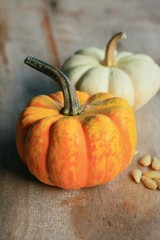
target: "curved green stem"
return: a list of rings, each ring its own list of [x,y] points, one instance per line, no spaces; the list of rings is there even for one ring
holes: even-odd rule
[[[121,32],[118,33],[112,37],[108,43],[106,48],[105,57],[103,61],[102,62],[103,65],[110,67],[115,65],[115,51],[117,47],[117,44],[120,39],[124,39],[126,38],[126,34]]]
[[[59,85],[60,86],[63,93],[64,99],[64,108],[62,108],[61,113],[64,115],[68,115],[72,116],[75,115],[79,115],[83,109],[80,105],[78,101],[78,100],[75,88],[67,77],[67,76],[63,74],[60,70],[34,57],[29,55],[24,61],[26,64],[39,71],[49,76],[55,80]]]

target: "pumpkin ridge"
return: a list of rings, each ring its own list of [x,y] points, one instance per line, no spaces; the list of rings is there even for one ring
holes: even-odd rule
[[[64,102],[63,93],[62,95],[60,91],[59,91],[55,93],[51,93],[49,96],[52,100],[53,101],[59,106],[62,107],[64,107]]]
[[[57,184],[57,186],[62,188],[69,189],[73,189],[85,187],[85,181],[84,177],[86,177],[86,165],[87,161],[86,148],[84,138],[84,133],[78,116],[71,117],[67,116],[59,120],[62,121],[58,123],[58,120],[55,124],[50,130],[50,148],[48,152],[48,165],[50,170],[50,174]],[[63,132],[63,134],[60,133]]]
[[[51,139],[51,131],[54,126],[55,125],[57,121],[56,121],[50,126],[49,131],[48,137],[49,137],[48,145],[46,155],[46,163],[45,161],[46,165],[45,163],[46,170],[48,177],[48,179],[52,182],[55,187],[57,183],[57,180],[53,181],[52,177],[51,176],[49,164],[49,151]]]
[[[48,111],[46,110],[51,111],[52,109],[53,113],[54,116],[54,114],[55,110],[58,114],[62,108],[62,106],[58,106],[57,104],[57,109],[52,107],[42,106],[35,106],[31,105],[26,107],[32,109],[33,108],[34,109],[38,108],[39,112],[40,110],[44,110]]]
[[[38,123],[40,121],[45,119],[54,117],[59,116],[61,116],[62,119],[63,115],[62,116],[59,114],[54,115],[53,113],[53,115],[49,115],[36,120],[30,124],[29,123],[27,127],[29,128],[33,126],[33,125]]]
[[[121,134],[121,133],[112,119],[110,117],[108,112],[106,116],[105,112],[104,111],[104,115],[102,112],[101,115],[103,115],[111,122],[115,129],[118,136],[118,138],[120,142],[121,143],[121,137],[122,139]],[[116,168],[116,173],[114,170],[114,172],[112,172],[112,178],[116,177],[119,172],[120,166],[120,164],[118,164],[119,168],[118,171]],[[107,177],[105,175],[103,181],[104,182],[106,182],[105,178]],[[121,149],[123,149],[123,145],[121,144]],[[106,162],[106,170],[107,168],[107,160]],[[122,161],[122,155],[121,157],[121,163]],[[113,179],[108,179],[109,181]],[[116,111],[118,110],[116,109],[115,109]],[[122,110],[122,107],[121,108]],[[114,169],[115,170],[115,167]]]
[[[90,156],[89,151],[89,138],[87,134],[86,133],[85,120],[80,120],[80,119],[78,120],[82,123],[81,124],[83,130],[85,142],[86,147],[87,157],[86,170],[87,168],[86,175],[86,181],[85,186],[88,187],[89,187],[89,178],[88,176],[90,175],[91,163],[89,160],[89,154]]]
[[[108,106],[106,109],[106,106],[102,105],[98,106],[97,104],[97,110],[95,105],[94,107],[93,105],[93,108],[85,109],[85,111],[81,113],[84,115],[87,114],[94,115],[99,114],[107,116],[106,114],[110,114],[108,113],[115,111],[119,109],[122,109],[122,107],[118,105],[119,106]]]
[[[101,65],[98,61],[96,65],[96,63],[92,63],[84,64],[84,63],[77,66],[75,66],[65,69],[64,72],[66,71],[70,71],[72,68],[73,70],[77,68],[87,66],[85,67],[89,66],[87,67],[91,66],[89,67],[95,66],[96,67],[100,65]]]
[[[100,64],[101,65],[94,66],[84,73],[79,80],[76,86],[76,88],[77,88],[82,91],[84,90],[92,95],[93,95],[99,92],[106,92],[108,88],[108,78],[107,76],[109,75],[110,69]],[[105,82],[105,86],[104,84]]]
[[[27,121],[26,119],[29,118],[29,119],[36,115],[36,117],[33,121],[35,122],[46,117],[55,116],[55,115],[59,115],[59,111],[56,109],[49,109],[42,107],[31,106],[27,106],[24,111],[22,116],[24,117],[20,120],[28,122]],[[36,111],[37,109],[37,113]]]
[[[108,112],[113,111],[115,110],[124,108],[125,107],[121,105],[123,104],[124,105],[125,103],[126,107],[128,107],[128,103],[126,104],[123,99],[116,97],[111,97],[113,98],[109,98],[105,100],[99,100],[99,101],[95,99],[93,102],[89,102],[89,105],[87,101],[86,106],[84,107],[84,111],[81,113],[83,114],[91,112],[91,114],[93,110],[94,114],[96,110],[96,114],[98,113],[103,114],[103,112],[107,112],[110,113]],[[130,110],[130,108],[127,109]]]
[[[85,55],[81,54],[77,54],[77,53],[72,57],[70,57],[66,59],[65,64],[63,64],[62,69],[62,71],[66,72],[65,71],[69,69],[70,69],[69,65],[74,62],[73,67],[75,67],[79,66],[83,64],[83,65],[87,65],[89,62],[89,65],[91,60],[91,64],[99,64],[99,63],[98,59],[93,58],[93,56]],[[83,58],[84,60],[85,58],[85,63],[82,62],[84,62]]]
[[[85,73],[85,72],[92,68],[93,66],[97,66],[97,64],[83,64],[76,66],[69,68],[68,68],[62,71],[70,78],[68,79],[72,79],[72,81],[74,84],[75,87],[78,82],[80,77],[81,78]]]
[[[107,177],[108,180],[108,173],[107,176],[106,175],[105,173],[103,177],[101,180],[101,183],[100,181],[98,185],[103,184],[107,181],[105,180],[106,178]],[[109,120],[110,122],[110,120],[107,115],[106,115],[101,112],[97,113],[98,116],[103,116],[104,117],[105,115],[105,119],[108,121]],[[107,167],[108,162],[106,158],[105,165],[103,168],[106,169],[102,171],[104,171],[108,169],[108,165]],[[107,100],[108,100],[108,99],[107,98]],[[106,108],[106,110],[107,110],[107,109]]]
[[[53,175],[52,177],[50,176],[54,174],[50,172],[50,164],[52,163],[49,163],[49,156],[50,152],[49,154],[50,149],[49,149],[51,145],[51,132],[56,124],[59,123],[57,122],[63,118],[64,119],[70,118],[70,116],[63,116],[63,117],[54,122],[50,127],[49,132],[49,139],[47,152],[46,157],[46,168],[49,180],[56,186],[58,186],[58,182],[59,182],[57,178],[57,176],[55,173],[54,177],[54,181],[53,179]]]
[[[103,57],[104,59],[104,54],[102,49],[100,49],[97,47],[92,46],[90,47],[85,47],[87,48],[77,50],[75,53],[76,55],[78,54],[83,56],[81,57],[86,56],[92,56],[90,57],[95,58],[99,61],[98,62],[102,61]]]
[[[91,114],[93,115],[87,116],[89,115],[85,116],[84,117],[81,121],[82,121],[82,126],[83,130],[86,143],[87,149],[88,162],[87,165],[87,174],[86,183],[86,187],[90,187],[92,186],[91,183],[92,181],[93,182],[93,180],[91,181],[89,178],[91,175],[91,169],[93,168],[91,158],[90,156],[91,152],[90,143],[89,134],[87,129],[86,124],[89,120],[95,117],[96,119],[96,114]]]
[[[120,169],[122,168],[123,158],[125,155],[125,151],[123,151],[123,146],[125,143],[125,141],[123,141],[121,132],[119,128],[113,120],[113,119],[110,118],[110,116],[107,117],[112,121],[112,124],[114,124],[115,128],[119,134],[118,133],[120,142],[121,150],[121,162],[120,160],[121,164],[121,167],[119,167],[119,172],[121,172]]]
[[[134,105],[135,93],[135,89],[131,80],[130,76],[124,70],[124,69],[119,66],[114,67],[110,68],[109,82],[108,87],[108,92],[112,92],[113,95],[117,97],[125,99],[132,107]],[[123,76],[123,83],[121,79],[117,78],[117,74],[119,76]],[[115,82],[116,82],[116,86],[118,86],[119,87],[115,87]],[[128,96],[128,92],[129,90],[130,94]],[[125,82],[124,84],[124,80],[125,78]],[[118,81],[120,82],[117,83],[117,81]],[[116,76],[115,74],[116,72]],[[122,84],[119,84],[120,83]]]
[[[24,151],[24,147],[22,146],[25,146],[26,139],[29,129],[37,122],[43,119],[43,118],[52,117],[54,116],[46,116],[42,118],[41,115],[38,119],[27,122],[28,123],[24,125],[23,122],[27,117],[30,119],[30,115],[32,114],[28,114],[24,115],[27,110],[33,106],[29,106],[27,107],[26,107],[24,111],[22,113],[18,121],[18,123],[16,129],[16,143],[18,150],[19,148],[20,154],[20,155],[23,161],[25,162]],[[21,138],[21,142],[18,141],[19,138],[20,138]],[[22,135],[24,136],[20,137]],[[19,136],[18,138],[18,134]],[[18,127],[19,126],[21,127]]]
[[[40,181],[44,182],[49,185],[53,185],[53,183],[50,183],[51,181],[48,175],[48,172],[46,166],[46,158],[49,145],[49,139],[47,144],[48,134],[49,132],[51,127],[57,120],[57,117],[55,116],[56,118],[52,117],[47,117],[39,120],[35,122],[30,126],[26,135],[25,142],[25,148],[24,152],[25,162],[34,176],[36,176]],[[35,159],[31,162],[32,157],[27,157],[33,154],[32,152],[32,148],[35,153]],[[38,150],[42,149],[42,152],[36,152],[35,151],[35,149],[39,149]],[[48,145],[46,146],[44,145],[45,148],[41,148],[43,147],[39,144],[45,144],[44,143]],[[39,155],[39,154],[41,155],[41,154],[45,156],[42,159]],[[38,133],[37,137],[35,138],[35,133]],[[48,122],[44,122],[47,118]],[[38,143],[37,143],[36,138],[39,138],[38,139]],[[34,135],[34,139],[36,142],[33,141],[33,137]],[[46,153],[44,153],[44,149],[45,149]],[[39,162],[39,159],[41,159],[41,162]],[[34,149],[34,144],[36,144],[35,147]],[[30,139],[29,141],[30,137],[32,137],[31,140]],[[43,166],[43,167],[41,166],[42,164]],[[30,146],[33,145],[32,147]],[[36,166],[37,164],[37,168]]]
[[[106,117],[111,121],[114,126],[114,127],[116,130],[116,131],[118,134],[119,139],[121,148],[121,156],[120,160],[121,159],[119,163],[120,163],[119,165],[119,169],[118,171],[119,173],[123,171],[127,166],[125,166],[122,170],[123,162],[123,158],[124,160],[126,156],[126,152],[124,150],[124,146],[126,142],[127,141],[123,139],[123,136],[122,131],[117,123],[118,122],[115,122],[114,118],[111,117],[112,114],[115,114],[113,112],[105,114],[105,111],[104,113],[100,113],[100,114],[105,116]],[[113,175],[114,177],[118,174],[116,173],[117,174],[113,173],[112,173],[112,177]],[[123,110],[125,109],[121,107],[121,108],[118,109]],[[129,160],[125,161],[128,162],[128,161]],[[121,167],[120,165],[121,163]],[[116,110],[117,112],[117,109]],[[125,132],[126,134],[126,131]],[[129,136],[128,137],[129,139]],[[130,153],[130,150],[129,151]]]
[[[40,107],[50,109],[58,109],[62,106],[58,106],[61,104],[57,104],[58,102],[53,99],[49,96],[45,95],[38,95],[28,102],[27,107]]]
[[[133,54],[132,52],[132,54],[126,57],[119,58],[117,62],[118,65],[119,63],[119,66],[123,65],[129,62],[129,64],[131,64],[136,61],[136,62],[139,61],[148,61],[152,64],[156,62],[152,59],[152,58],[147,55],[143,54]]]
[[[105,177],[106,171],[109,171],[109,167],[107,158],[105,161],[104,156],[106,156],[102,154],[103,156],[103,162],[102,159],[99,159],[101,152],[99,148],[95,149],[92,148],[97,146],[97,142],[99,142],[100,146],[104,148],[104,143],[105,143],[104,139],[106,138],[104,134],[103,139],[103,141],[101,140],[100,135],[103,132],[101,123],[107,120],[110,122],[113,126],[112,121],[104,115],[100,114],[92,114],[94,115],[87,116],[83,119],[84,125],[84,129],[86,129],[85,134],[87,140],[88,138],[88,142],[87,146],[89,154],[88,163],[88,167],[90,174],[87,176],[91,177],[88,180],[87,186],[90,187],[94,185],[101,184],[105,183],[107,181],[105,179],[109,180],[109,175],[108,173]],[[96,129],[92,128],[94,121],[97,121],[97,125]],[[97,128],[100,129],[96,132],[95,132]],[[110,143],[107,140],[107,144],[106,146]],[[108,128],[107,124],[104,126]],[[107,138],[110,136],[109,134]],[[107,153],[108,152],[104,153],[107,154]],[[113,127],[112,129],[113,132]]]
[[[80,124],[80,125],[82,129],[83,134],[85,143],[84,145],[85,145],[86,156],[86,160],[85,165],[86,173],[84,174],[83,175],[83,179],[84,177],[85,174],[85,182],[84,179],[83,180],[84,183],[82,187],[83,189],[83,187],[88,186],[88,178],[90,169],[89,162],[89,150],[88,137],[85,131],[85,125],[84,121],[80,118],[78,117],[80,116],[77,116],[75,117]]]
[[[108,117],[110,118],[115,126],[115,127],[119,133],[121,145],[122,154],[121,161],[121,165],[120,172],[122,172],[130,163],[132,159],[133,151],[135,148],[135,146],[132,146],[133,144],[131,140],[131,137],[129,133],[128,134],[128,129],[129,127],[126,128],[126,124],[125,123],[125,128],[123,132],[122,129],[121,121],[116,121],[119,120],[121,120],[121,118],[119,115],[118,119],[111,112]],[[120,115],[123,111],[124,114],[122,118],[123,119],[124,119],[124,115],[128,116],[129,111],[124,108],[122,109]],[[130,153],[130,156],[127,155],[127,151],[126,150]],[[125,149],[127,145],[129,149],[126,149],[125,151]],[[124,163],[127,163],[127,165],[122,164]],[[124,162],[124,159],[128,159],[126,160]],[[129,116],[131,114],[130,112]],[[126,158],[128,157],[129,159]],[[126,111],[126,115],[125,113]]]
[[[97,66],[95,66],[91,65],[94,66],[88,69],[88,70],[83,73],[77,82],[75,86],[76,89],[80,90],[81,87],[80,86],[84,80],[85,79],[83,79],[85,75],[89,73],[89,72],[95,68],[97,68]]]

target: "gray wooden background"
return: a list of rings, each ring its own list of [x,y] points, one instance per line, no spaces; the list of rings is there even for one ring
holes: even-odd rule
[[[59,88],[52,80],[24,65],[23,60],[29,53],[60,68],[64,60],[79,48],[90,46],[104,47],[111,36],[116,32],[123,31],[127,33],[128,38],[119,44],[119,50],[126,50],[148,54],[160,65],[160,0],[111,0],[80,0],[26,0],[4,0],[0,4],[0,240],[133,240],[160,240],[160,194],[158,190],[152,191],[145,188],[142,184],[138,185],[134,183],[130,175],[131,170],[138,165],[137,160],[144,154],[149,153],[160,158],[160,92],[146,105],[136,112],[138,135],[138,142],[137,147],[139,154],[135,156],[131,165],[113,181],[102,186],[72,191],[66,191],[56,188],[47,186],[37,181],[29,172],[18,156],[15,145],[15,129],[17,118],[29,99],[39,94],[48,94],[55,91]]]

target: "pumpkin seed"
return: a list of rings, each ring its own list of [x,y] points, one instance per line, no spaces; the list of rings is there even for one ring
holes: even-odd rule
[[[143,175],[144,176],[151,179],[160,179],[160,172],[156,171],[147,171],[149,172],[144,172]]]
[[[142,181],[144,185],[145,186],[149,189],[153,190],[157,188],[158,186],[159,185],[155,182],[157,181],[153,181],[155,180],[149,178],[145,176],[142,176]]]
[[[156,179],[155,177],[154,181],[157,183],[158,187],[158,190],[160,190],[160,179]]]
[[[158,158],[154,157],[151,164],[152,168],[152,169],[156,170],[160,170],[160,160],[159,162]]]
[[[158,183],[160,183],[160,179],[154,178],[154,180]]]
[[[140,183],[142,175],[142,174],[141,170],[140,170],[136,168],[132,170],[132,175],[136,183]]]
[[[146,155],[139,160],[140,164],[144,166],[149,166],[151,163],[152,162],[151,155],[148,154]]]

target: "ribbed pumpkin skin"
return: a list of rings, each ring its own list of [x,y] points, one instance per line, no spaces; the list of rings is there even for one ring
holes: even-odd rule
[[[136,142],[136,127],[134,115],[132,110],[128,103],[124,100],[119,98],[112,98],[110,94],[104,93],[99,93],[90,97],[87,93],[77,91],[79,102],[84,107],[84,111],[80,115],[74,116],[65,116],[59,113],[60,110],[63,106],[63,97],[62,92],[58,92],[49,96],[43,95],[38,96],[32,99],[21,115],[18,122],[16,132],[16,143],[19,154],[33,175],[41,181],[49,185],[57,186],[64,189],[75,189],[93,186],[103,184],[111,180],[128,166],[132,159],[135,150]]]

